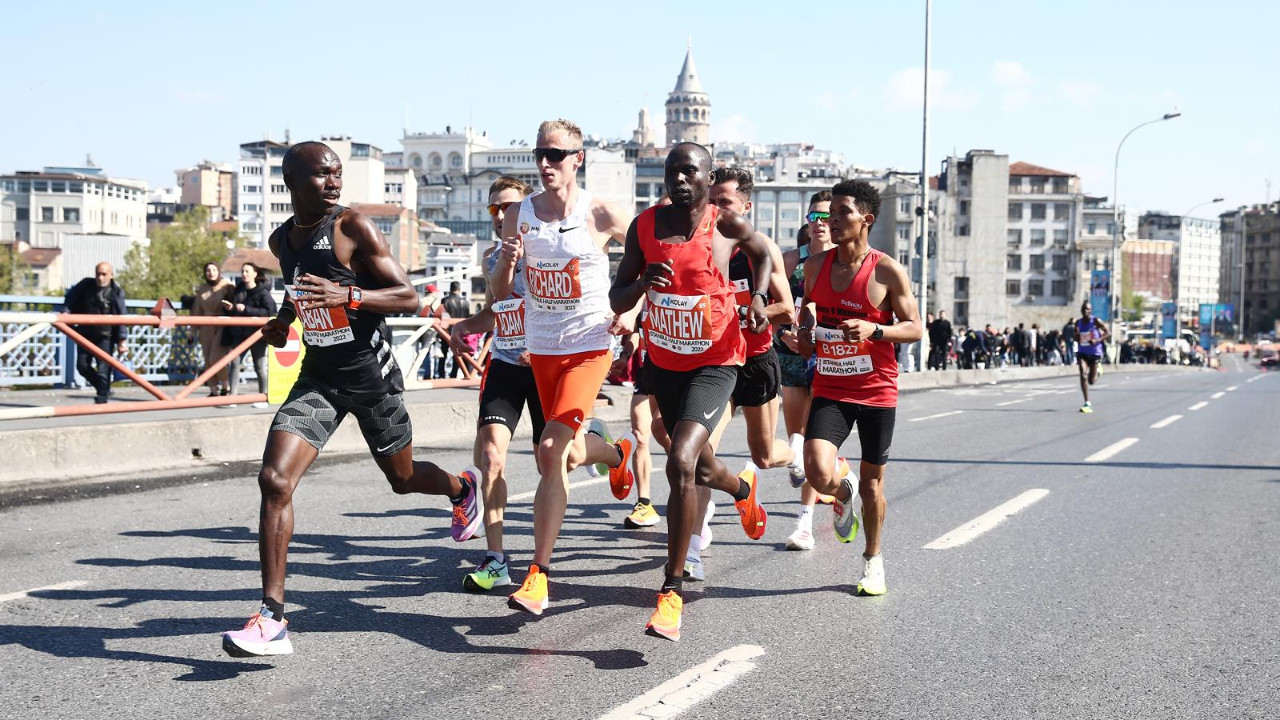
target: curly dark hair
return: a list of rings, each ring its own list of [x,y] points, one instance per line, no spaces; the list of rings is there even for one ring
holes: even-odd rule
[[[860,212],[878,217],[881,203],[880,193],[874,186],[864,180],[843,180],[832,188],[831,194],[853,198],[856,206]]]

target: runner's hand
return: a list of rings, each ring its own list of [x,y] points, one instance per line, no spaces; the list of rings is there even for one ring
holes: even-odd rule
[[[802,332],[796,331],[788,331],[784,335],[789,335],[793,342],[785,343],[794,350],[793,351],[807,359],[813,357],[815,350],[814,337],[812,329],[806,329]]]
[[[529,352],[527,350],[520,353],[518,357],[518,362],[520,366],[525,367],[531,367],[531,361]]]
[[[295,286],[295,304],[301,309],[344,307],[347,303],[349,298],[349,292],[348,288],[324,278],[310,274],[304,274],[297,279]]]
[[[668,287],[672,284],[671,277],[673,273],[672,267],[668,262],[648,263],[642,278],[642,284],[647,288],[656,289]]]
[[[796,331],[791,330],[784,330],[779,334],[779,338],[784,345],[793,352],[800,354],[799,344]]]
[[[748,327],[754,333],[762,333],[769,325],[768,318],[765,309],[763,298],[758,295],[753,295],[751,304],[748,310]]]
[[[839,324],[838,329],[842,331],[846,340],[853,342],[859,342],[870,339],[875,330],[876,325],[865,320],[855,319],[851,319],[843,321]]]
[[[635,326],[634,317],[629,320],[622,315],[616,315],[611,322],[607,330],[609,334],[625,337],[635,332]]]
[[[510,266],[515,266],[523,255],[523,242],[521,238],[517,236],[516,238],[508,239],[504,239],[501,244],[499,261],[505,262]]]
[[[448,329],[450,346],[454,353],[460,356],[465,355],[469,356],[473,354],[472,348],[464,341],[467,334],[466,327],[463,322],[458,322]]]
[[[288,325],[278,318],[273,318],[262,326],[262,334],[267,343],[278,348],[282,348],[286,343],[288,335]]]

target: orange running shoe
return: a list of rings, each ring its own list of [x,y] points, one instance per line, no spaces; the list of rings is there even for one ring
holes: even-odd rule
[[[648,621],[645,632],[650,635],[676,641],[680,640],[680,632],[683,601],[679,594],[674,591],[658,594],[657,608]]]
[[[628,497],[634,482],[634,477],[631,467],[631,460],[636,441],[634,433],[630,431],[616,440],[614,445],[619,450],[622,460],[618,467],[609,469],[610,488],[614,497],[619,500],[624,500]]]
[[[508,602],[509,608],[525,611],[540,616],[548,606],[548,591],[547,576],[535,566],[531,566],[528,574],[519,590],[509,596]]]
[[[755,540],[759,539],[764,535],[767,524],[767,514],[764,508],[757,500],[757,478],[754,470],[745,470],[737,476],[750,486],[750,493],[747,499],[735,501],[735,507],[739,512],[743,528],[749,539]]]

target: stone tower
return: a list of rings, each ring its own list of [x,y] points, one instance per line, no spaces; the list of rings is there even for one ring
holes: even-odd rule
[[[666,101],[666,144],[670,146],[683,141],[690,141],[705,145],[709,144],[710,114],[711,106],[708,95],[703,91],[694,62],[690,43],[676,85]]]
[[[654,147],[654,142],[653,133],[650,125],[648,108],[641,108],[638,117],[638,124],[636,129],[633,133],[632,142],[642,147]]]

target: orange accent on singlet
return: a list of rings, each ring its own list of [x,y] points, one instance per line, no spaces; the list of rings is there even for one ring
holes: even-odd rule
[[[737,325],[737,315],[732,286],[714,262],[712,244],[719,208],[709,205],[701,223],[690,240],[679,243],[667,243],[655,238],[656,207],[645,210],[637,220],[637,237],[646,264],[666,261],[672,268],[671,286],[648,290],[645,322],[648,356],[656,366],[672,371],[686,371],[709,366],[742,365],[745,357],[745,343]]]
[[[597,397],[612,363],[612,354],[606,349],[562,355],[530,354],[530,363],[545,420],[558,422],[569,427],[575,432],[591,414]]]

